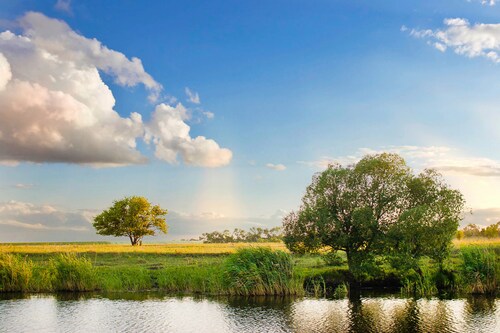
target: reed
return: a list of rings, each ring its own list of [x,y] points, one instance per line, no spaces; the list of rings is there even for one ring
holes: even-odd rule
[[[297,287],[297,283],[294,283],[293,264],[290,254],[280,251],[274,251],[269,248],[260,247],[254,248],[247,248],[239,250],[236,253],[229,256],[224,265],[224,281],[227,287],[229,294],[238,295],[286,295],[303,293],[303,289]]]
[[[50,263],[55,267],[56,275],[55,273],[54,289],[57,291],[89,291],[96,290],[98,286],[97,276],[96,271],[88,258],[80,257],[73,253],[69,253],[65,254],[60,254]]]
[[[33,265],[32,261],[26,258],[23,258],[17,255],[7,254],[0,254],[0,290],[4,292],[15,291],[22,291],[20,292],[28,291],[33,274]]]
[[[463,262],[462,267],[463,276],[465,284],[465,288],[467,292],[479,294],[491,294],[497,292],[499,274],[500,272],[500,263],[497,262],[498,257],[494,248],[488,247],[469,246],[461,249],[461,253]]]

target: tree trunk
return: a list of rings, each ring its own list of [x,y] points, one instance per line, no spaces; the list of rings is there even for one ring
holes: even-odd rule
[[[132,235],[129,235],[129,236],[131,243],[132,246],[137,246],[139,243],[140,237],[136,237]]]

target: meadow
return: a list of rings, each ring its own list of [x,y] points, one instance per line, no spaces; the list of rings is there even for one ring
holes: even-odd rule
[[[290,255],[283,243],[238,243],[216,244],[189,243],[173,244],[146,244],[134,247],[127,244],[91,243],[29,243],[23,244],[0,244],[0,291],[44,292],[65,291],[90,291],[97,290],[109,292],[158,290],[174,294],[249,294],[306,294],[345,293],[349,280],[345,262],[331,263],[320,254]],[[458,276],[452,280],[461,281],[462,291],[475,292],[496,291],[500,265],[500,239],[464,239],[454,241],[449,271]],[[270,266],[259,272],[253,263],[244,263],[239,259],[227,260],[235,253],[251,248],[250,256],[258,252],[260,247],[284,251],[289,258],[292,267],[288,276],[275,276],[274,271],[284,271]],[[436,288],[423,289],[426,283],[435,285],[435,280],[410,284],[396,278],[390,268],[382,267],[383,275],[369,279],[361,287],[393,287],[410,292],[419,287],[423,294],[437,292]],[[254,280],[239,282],[240,289],[236,288],[232,280],[228,282],[228,271],[239,277],[253,276]],[[426,261],[422,266],[429,276],[435,276],[435,265]],[[248,282],[252,285],[269,284],[270,288],[248,287]],[[275,280],[282,284],[276,287]],[[289,267],[284,262],[281,267]]]

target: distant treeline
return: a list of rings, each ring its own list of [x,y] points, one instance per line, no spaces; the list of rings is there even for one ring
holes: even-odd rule
[[[470,224],[466,226],[462,229],[457,231],[457,237],[458,239],[474,237],[478,237],[493,238],[500,237],[500,221],[498,222],[482,228],[475,224]]]
[[[225,243],[248,242],[276,242],[281,241],[283,236],[281,227],[275,227],[270,229],[257,227],[252,227],[247,231],[237,228],[231,233],[228,229],[221,232],[217,231],[209,233],[204,233],[198,238],[205,243]]]

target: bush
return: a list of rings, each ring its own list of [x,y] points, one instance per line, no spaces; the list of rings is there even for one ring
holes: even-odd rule
[[[0,257],[0,290],[5,292],[14,291],[27,291],[33,274],[33,264],[31,260],[22,258],[17,255],[7,254],[2,254]]]
[[[82,257],[78,257],[72,253],[61,254],[51,263],[54,265],[56,272],[55,289],[58,291],[89,291],[97,289],[97,278],[95,269],[89,259]]]
[[[260,248],[249,248],[241,249],[229,256],[224,265],[224,282],[230,294],[243,295],[283,295],[300,293],[299,288],[300,284],[293,280],[293,267],[291,255],[282,251],[273,251],[268,248],[258,247]]]

